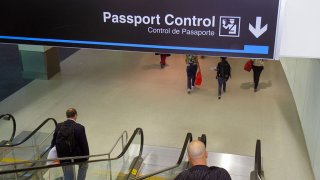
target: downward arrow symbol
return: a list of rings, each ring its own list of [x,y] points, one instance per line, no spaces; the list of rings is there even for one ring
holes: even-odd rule
[[[249,29],[256,38],[259,38],[262,34],[266,32],[268,27],[268,24],[266,24],[262,29],[261,26],[261,21],[262,17],[256,17],[256,27],[253,27],[249,22]]]

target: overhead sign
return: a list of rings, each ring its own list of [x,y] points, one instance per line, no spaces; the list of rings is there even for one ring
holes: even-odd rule
[[[279,0],[159,0],[56,0],[52,1],[34,0],[23,1],[17,0],[1,2],[0,11],[0,41],[10,43],[32,44],[75,47],[98,48],[121,50],[205,55],[240,57],[267,58],[272,59],[274,55],[276,35]]]

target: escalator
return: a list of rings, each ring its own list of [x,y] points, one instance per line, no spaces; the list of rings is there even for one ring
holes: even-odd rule
[[[208,157],[207,162],[208,166],[216,166],[221,167],[227,170],[230,174],[233,180],[264,180],[264,173],[262,164],[261,149],[261,141],[258,139],[256,142],[255,153],[255,157],[237,155],[231,154],[222,153],[208,152]],[[137,180],[147,179],[150,180],[169,180],[173,179],[182,171],[190,168],[190,166],[185,158],[185,152],[187,143],[187,137],[186,139],[183,148],[181,149],[179,158],[176,164],[170,167],[165,168],[149,173],[143,173],[132,179]],[[206,145],[207,140],[205,135],[203,135],[197,139],[201,141]],[[156,160],[151,163],[157,164]],[[145,145],[144,149],[146,150],[147,146]]]
[[[167,150],[163,151],[163,149],[169,149],[164,147],[152,147],[144,144],[144,138],[142,128],[137,128],[132,135],[127,143],[123,143],[122,147],[118,145],[119,139],[111,151],[105,154],[87,156],[90,157],[88,162],[89,166],[87,173],[87,179],[93,180],[97,179],[124,180],[131,179],[138,180],[143,179],[156,180],[173,179],[182,171],[188,168],[189,164],[186,158],[186,150],[188,145],[192,140],[192,134],[188,133],[185,138],[183,145],[181,149],[173,148],[176,153],[167,153]],[[6,164],[6,166],[11,168],[5,170],[1,170],[3,166],[0,166],[0,180],[5,179],[14,179],[21,173],[26,172],[34,174],[34,175],[28,179],[58,179],[63,177],[61,166],[71,166],[76,168],[79,166],[73,166],[79,163],[64,164],[42,165],[46,162],[52,160],[40,160],[21,163],[19,169],[14,167],[20,164],[18,163]],[[234,171],[234,169],[229,169],[222,164],[221,167],[231,171],[232,178],[235,180],[239,179],[244,180],[259,180],[263,178],[263,173],[261,163],[261,147],[260,142],[258,139],[256,149],[256,161],[252,156],[250,160],[249,166],[245,167],[241,165],[245,157],[234,155],[220,153],[216,153],[212,156],[219,156],[214,160],[217,161],[224,157],[237,156],[237,158],[242,160],[242,162],[234,158],[227,159],[229,165],[233,163],[240,167]],[[167,163],[166,165],[158,166],[154,165],[158,163],[158,159],[166,159],[161,154],[160,158],[148,158],[148,150],[152,154],[160,150],[169,154],[173,154],[170,159],[176,159],[175,163]],[[83,157],[59,158],[59,160],[84,158],[88,157],[83,155]],[[245,176],[237,176],[236,171],[244,171]],[[27,164],[30,163],[37,164],[32,167],[22,166],[21,164]],[[202,135],[199,139],[205,143],[206,143],[206,136]],[[208,165],[211,165],[208,158]],[[250,171],[254,168],[254,171]]]
[[[5,137],[6,134],[11,134],[9,138],[2,138],[0,146],[0,165],[11,163],[15,163],[25,161],[39,160],[45,158],[46,158],[49,148],[51,144],[52,136],[57,124],[56,120],[52,118],[49,118],[43,121],[37,128],[30,130],[25,130],[20,133],[16,136],[16,124],[15,120],[13,116],[9,114],[5,114],[0,116],[1,117],[7,117],[7,119],[11,120],[14,128],[9,128],[8,125],[3,126],[2,127],[3,123],[1,123],[1,137]],[[19,163],[14,167],[19,169]],[[8,169],[4,165],[1,169]],[[35,164],[29,163],[28,166],[32,166]],[[8,131],[12,129],[12,133]]]
[[[186,169],[190,166],[186,158],[187,148],[189,143],[194,139],[191,138],[193,138],[191,133],[187,133],[183,145],[181,149],[177,149],[177,151],[179,151],[178,159],[177,159],[175,164],[169,165],[167,164],[163,166],[169,166],[154,171],[152,172],[144,172],[144,168],[145,169],[149,168],[142,166],[140,169],[140,173],[135,177],[131,179],[137,180],[146,179],[148,179],[152,180],[153,179],[161,180],[164,179],[173,179],[182,171]],[[200,140],[206,144],[206,139],[205,135],[203,135],[198,139]],[[166,158],[164,154],[161,154],[161,157],[157,158],[158,159]],[[155,158],[150,158],[153,159]]]
[[[185,159],[187,145],[192,141],[192,137],[191,132],[187,134],[179,157],[177,163],[171,166],[149,174],[143,175],[140,173],[144,167],[142,167],[143,161],[142,155],[144,144],[144,138],[142,128],[137,128],[134,132],[129,140],[121,150],[122,151],[116,151],[115,145],[110,152],[105,154],[87,156],[90,158],[88,162],[89,166],[87,173],[87,177],[91,179],[114,179],[118,180],[123,179],[144,179],[160,173],[164,173],[168,174],[168,169],[175,169],[175,171],[170,171],[170,176],[174,177],[184,169],[188,167],[188,163]],[[71,166],[78,163],[45,165],[44,163],[51,160],[39,160],[37,161],[30,161],[0,165],[0,179],[58,179],[63,177],[63,173],[60,166]],[[86,156],[81,157],[65,158],[59,158],[59,160],[85,158]],[[21,177],[21,174],[33,174],[33,176],[29,176],[26,178]],[[30,163],[35,165],[31,167],[27,165]],[[2,168],[6,166],[6,170]],[[119,140],[115,143],[117,144]]]
[[[66,158],[59,158],[53,160],[64,160],[69,159],[73,161],[75,159],[89,158],[88,165],[89,163],[89,167],[87,171],[87,177],[92,177],[92,179],[129,179],[136,166],[141,159],[140,159],[143,149],[143,143],[144,139],[143,132],[141,128],[137,128],[132,135],[129,140],[126,139],[127,135],[126,131],[119,137],[115,144],[108,153],[86,156]],[[57,164],[45,165],[47,162],[54,161],[49,159],[50,160],[45,160],[27,161],[15,163],[9,163],[0,165],[0,180],[15,179],[62,179],[63,175],[62,171],[61,166],[72,166],[79,163]],[[33,164],[33,166],[29,166],[29,164]]]

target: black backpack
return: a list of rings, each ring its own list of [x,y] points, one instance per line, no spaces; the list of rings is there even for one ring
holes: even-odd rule
[[[226,61],[221,63],[221,67],[220,71],[222,78],[223,76],[226,80],[230,79],[228,78],[231,77],[231,68],[228,62]]]
[[[75,151],[74,153],[75,147],[75,138],[74,133],[75,123],[68,123],[64,122],[62,123],[61,123],[57,133],[55,147],[56,145],[57,154],[59,158],[66,157],[70,157],[75,155]]]

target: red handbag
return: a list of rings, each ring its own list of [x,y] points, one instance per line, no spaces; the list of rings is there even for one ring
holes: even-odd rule
[[[254,61],[250,60],[246,62],[244,66],[244,70],[250,72],[252,69],[253,62]]]
[[[202,82],[202,76],[200,68],[200,67],[199,65],[199,70],[196,74],[195,83],[195,85],[200,86]]]

